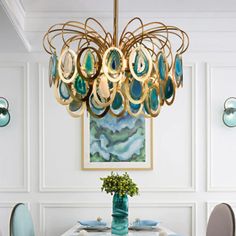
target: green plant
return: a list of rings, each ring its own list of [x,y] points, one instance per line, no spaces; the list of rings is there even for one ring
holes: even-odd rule
[[[112,195],[115,193],[120,194],[118,195],[123,196],[126,194],[132,197],[135,195],[138,195],[139,191],[138,187],[137,186],[129,176],[128,173],[124,173],[123,175],[119,175],[118,173],[114,174],[116,173],[111,172],[111,175],[108,176],[103,178],[100,178],[103,182],[101,189],[101,190],[111,194]]]

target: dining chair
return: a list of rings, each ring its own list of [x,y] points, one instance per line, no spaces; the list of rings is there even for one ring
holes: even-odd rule
[[[206,236],[234,236],[235,234],[235,218],[234,213],[230,205],[229,205],[225,203],[221,203],[214,208],[211,214],[208,222]]]
[[[25,204],[21,203],[20,203],[16,205],[15,205],[12,211],[10,219],[10,236],[35,236],[33,223],[32,218],[27,206]]]

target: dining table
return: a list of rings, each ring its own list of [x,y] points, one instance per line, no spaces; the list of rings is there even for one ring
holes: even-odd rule
[[[164,235],[171,236],[179,236],[171,230],[161,224],[156,227],[156,228],[149,231],[147,230],[129,230],[128,236],[160,236]],[[83,229],[79,223],[78,223],[61,235],[59,236],[78,236],[82,235],[80,232]],[[105,231],[101,231],[103,232],[95,231],[88,231],[86,234],[88,236],[112,236],[111,231],[109,230]],[[163,234],[164,231],[167,234]],[[160,233],[161,232],[163,233]]]

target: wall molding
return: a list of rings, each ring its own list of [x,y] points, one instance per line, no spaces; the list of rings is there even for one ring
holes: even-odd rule
[[[218,19],[227,18],[232,18],[230,19],[236,18],[236,11],[159,11],[148,10],[142,11],[134,11],[120,10],[119,13],[121,18],[130,18],[141,15],[141,16],[153,18],[174,19],[188,19],[201,18],[210,19],[214,18]],[[93,15],[93,17],[104,18],[108,18],[113,19],[113,10],[108,11],[100,10],[93,11],[81,10],[73,10],[73,9],[69,11],[51,11],[53,10],[45,11],[25,11],[24,14],[26,18],[49,18],[53,19],[56,18],[68,18],[69,15],[72,18],[84,18],[88,18],[88,16]]]
[[[45,236],[46,234],[46,209],[50,209],[71,208],[103,208],[101,209],[107,208],[111,209],[111,206],[109,202],[103,203],[105,202],[73,202],[75,203],[60,202],[54,203],[56,202],[42,202],[39,204],[40,214],[40,235]],[[190,208],[191,210],[191,227],[192,231],[191,236],[197,236],[196,226],[197,222],[196,202],[162,202],[158,203],[154,202],[153,203],[147,202],[143,202],[141,203],[130,203],[129,206],[131,209],[134,208],[166,208]]]
[[[207,77],[206,81],[207,101],[206,117],[207,131],[207,191],[210,192],[236,192],[236,185],[231,187],[214,186],[212,183],[212,165],[213,161],[212,154],[212,131],[211,127],[212,109],[211,105],[212,97],[212,70],[221,68],[230,69],[235,68],[236,70],[236,65],[230,65],[230,63],[226,64],[227,63],[222,64],[206,63]]]
[[[46,65],[42,63],[38,63],[39,77],[39,115],[40,113],[39,122],[39,156],[40,160],[39,175],[39,192],[60,192],[64,193],[71,192],[99,192],[100,188],[92,186],[87,188],[76,186],[63,186],[59,187],[55,186],[47,186],[45,176],[45,146],[44,139],[45,135],[44,122],[45,111],[44,106],[44,84],[46,80],[45,75],[45,71]],[[172,186],[167,188],[163,187],[156,187],[154,186],[150,188],[140,187],[142,189],[141,192],[195,192],[196,190],[196,116],[196,63],[187,63],[185,68],[191,68],[191,77],[192,81],[191,88],[191,122],[191,156],[191,187],[179,186]]]
[[[27,62],[0,62],[0,68],[6,67],[13,68],[19,68],[23,69],[23,80],[24,86],[23,90],[24,98],[24,129],[23,138],[24,142],[23,161],[23,186],[3,187],[0,186],[0,192],[2,193],[15,192],[30,192],[30,161],[29,157],[30,153],[30,146],[29,139],[30,141],[29,134],[29,122],[30,124],[29,115],[29,67],[29,63]]]

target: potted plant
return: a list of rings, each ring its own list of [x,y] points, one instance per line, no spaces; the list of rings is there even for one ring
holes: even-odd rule
[[[112,223],[112,234],[119,235],[124,235],[128,234],[128,196],[132,197],[136,195],[138,195],[139,190],[137,186],[129,176],[127,172],[122,175],[117,174],[119,173],[114,174],[116,173],[111,172],[111,175],[108,176],[103,178],[100,178],[103,182],[101,189],[101,190],[111,194],[112,196],[113,194],[113,209],[112,218],[113,216]]]

